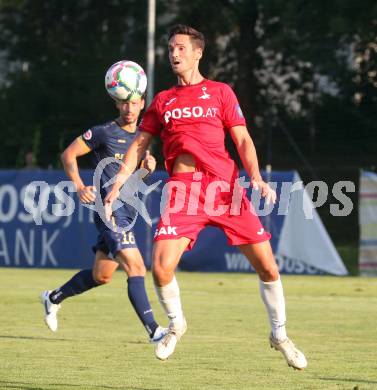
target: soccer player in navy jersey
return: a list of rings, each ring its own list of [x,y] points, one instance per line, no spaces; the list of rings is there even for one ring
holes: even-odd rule
[[[172,28],[169,34],[168,48],[170,65],[178,80],[177,85],[158,93],[144,115],[140,128],[140,132],[124,157],[123,162],[112,189],[105,198],[107,213],[112,210],[111,204],[119,195],[119,189],[136,166],[154,136],[161,136],[166,167],[169,174],[167,209],[178,198],[183,199],[180,210],[170,214],[168,219],[164,212],[156,230],[152,264],[152,270],[158,297],[170,321],[168,334],[157,344],[155,352],[158,359],[165,360],[174,352],[177,342],[185,332],[187,327],[181,304],[179,287],[174,272],[184,251],[192,248],[201,230],[209,225],[220,227],[227,236],[229,244],[237,246],[255,269],[260,279],[260,291],[269,319],[271,330],[269,342],[272,347],[282,352],[289,366],[302,370],[308,365],[304,354],[296,348],[287,335],[286,324],[285,301],[278,268],[269,242],[270,234],[265,231],[245,194],[245,189],[239,187],[237,166],[226,151],[224,143],[225,136],[228,132],[235,144],[243,165],[251,180],[252,188],[261,190],[261,194],[268,201],[275,202],[276,193],[261,177],[255,147],[247,129],[245,119],[233,90],[226,84],[205,79],[199,71],[199,63],[204,51],[205,43],[203,34],[189,26],[177,25]],[[194,184],[196,189],[196,205],[191,200],[191,189]],[[208,192],[212,197],[212,206],[208,200]],[[214,203],[221,205],[214,211]]]
[[[135,217],[135,210],[125,204],[113,213],[112,220],[118,229],[111,229],[103,221],[97,211],[94,218],[96,227],[98,231],[98,240],[93,249],[95,256],[93,268],[79,271],[68,281],[60,287],[53,290],[44,291],[40,296],[45,310],[45,322],[50,330],[55,332],[58,326],[57,315],[61,302],[67,298],[87,291],[93,288],[110,282],[113,274],[120,264],[128,276],[128,297],[135,311],[148,333],[151,342],[158,342],[167,332],[156,323],[145,289],[144,280],[146,269],[140,252],[137,246],[133,230],[128,227]],[[121,160],[138,133],[137,126],[138,117],[145,104],[144,98],[132,98],[126,101],[116,101],[116,106],[119,112],[119,117],[107,123],[93,127],[76,139],[66,148],[61,157],[65,171],[76,187],[78,196],[82,203],[90,203],[95,201],[95,187],[85,185],[80,176],[77,162],[77,158],[91,152],[96,166],[105,158],[112,157]],[[107,190],[103,186],[118,172],[118,165],[116,161],[106,165],[102,173],[100,194],[102,199],[106,196]],[[147,152],[143,161],[143,167],[153,173],[156,163],[154,157]]]

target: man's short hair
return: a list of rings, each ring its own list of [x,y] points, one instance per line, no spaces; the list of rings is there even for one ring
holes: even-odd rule
[[[181,24],[177,24],[172,27],[169,31],[168,35],[168,39],[170,42],[170,39],[174,36],[178,34],[187,35],[189,36],[192,44],[201,49],[204,50],[205,46],[205,39],[203,34],[197,30],[189,26]]]
[[[118,102],[122,103],[130,101],[132,98],[132,94],[126,99],[119,99],[113,98],[113,99],[116,103]],[[146,100],[146,93],[145,93],[141,95],[140,96],[140,100]]]

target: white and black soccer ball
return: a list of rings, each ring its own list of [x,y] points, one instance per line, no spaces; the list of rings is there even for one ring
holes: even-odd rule
[[[105,86],[107,91],[112,98],[118,100],[127,100],[135,98],[139,98],[143,96],[146,90],[147,84],[147,77],[142,67],[136,63],[131,61],[123,60],[115,63],[107,70],[105,77]]]

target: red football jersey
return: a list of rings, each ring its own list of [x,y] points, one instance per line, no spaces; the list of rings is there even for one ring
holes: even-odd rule
[[[237,99],[232,89],[226,84],[205,79],[199,84],[183,86],[177,85],[168,90],[159,92],[143,116],[140,126],[140,130],[156,135],[160,135],[163,142],[163,150],[167,172],[171,175],[175,159],[179,155],[183,153],[190,153],[195,157],[197,168],[229,181],[239,174],[235,163],[230,157],[224,143],[226,131],[235,125],[246,125],[244,118]]]

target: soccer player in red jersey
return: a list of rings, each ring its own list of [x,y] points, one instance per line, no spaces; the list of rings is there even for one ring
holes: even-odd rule
[[[170,177],[167,187],[167,202],[156,232],[152,263],[153,273],[158,298],[170,321],[168,334],[158,343],[155,351],[157,358],[165,360],[174,352],[177,342],[185,332],[187,327],[180,299],[180,293],[174,272],[184,251],[192,248],[201,229],[208,225],[220,227],[227,236],[230,244],[237,246],[250,262],[260,277],[260,292],[268,314],[271,327],[270,346],[282,352],[289,365],[297,369],[303,369],[308,365],[304,354],[298,350],[287,336],[285,325],[286,320],[284,295],[278,268],[269,242],[270,234],[265,231],[245,195],[245,190],[238,183],[238,169],[226,150],[224,141],[226,132],[230,133],[254,189],[259,189],[268,202],[276,200],[276,194],[260,175],[256,151],[235,94],[228,85],[206,79],[199,73],[199,63],[205,46],[203,34],[188,26],[178,25],[171,29],[168,43],[170,64],[178,79],[177,85],[156,95],[152,103],[146,112],[140,125],[140,133],[136,138],[123,159],[124,165],[118,173],[118,179],[105,199],[109,214],[112,202],[118,197],[120,187],[136,167],[153,136],[161,136],[166,167]]]

